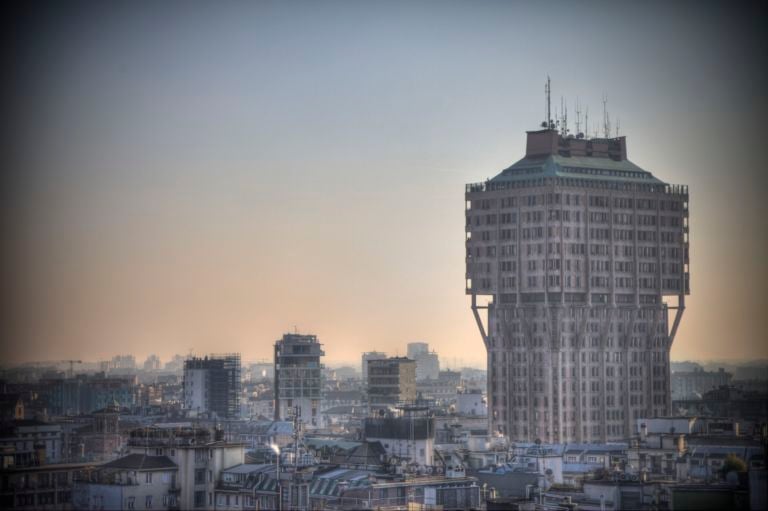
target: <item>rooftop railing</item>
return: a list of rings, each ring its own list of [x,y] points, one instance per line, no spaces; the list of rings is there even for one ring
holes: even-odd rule
[[[666,184],[657,184],[592,180],[582,180],[578,178],[564,177],[550,177],[519,181],[505,181],[493,182],[489,181],[465,184],[465,193],[478,193],[528,187],[545,186],[555,184],[571,186],[583,186],[589,188],[607,188],[621,190],[660,193],[675,195],[688,195],[688,185]]]

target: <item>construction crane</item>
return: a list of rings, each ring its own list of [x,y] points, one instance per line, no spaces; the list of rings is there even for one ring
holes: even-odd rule
[[[82,364],[82,360],[62,360],[61,362],[69,363],[69,367],[68,376],[70,379],[74,377],[74,371],[73,367],[75,363]]]

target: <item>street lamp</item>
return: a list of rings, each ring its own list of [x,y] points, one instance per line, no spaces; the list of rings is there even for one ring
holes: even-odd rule
[[[282,511],[282,497],[280,471],[280,448],[277,444],[273,443],[269,445],[269,446],[276,455],[277,459],[276,474],[277,478],[278,498],[278,507],[279,511]]]

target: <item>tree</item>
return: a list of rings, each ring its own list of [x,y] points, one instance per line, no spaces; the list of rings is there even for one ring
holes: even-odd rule
[[[747,472],[747,466],[744,460],[743,460],[736,455],[731,453],[727,455],[725,459],[721,470],[724,475],[732,471],[737,472]]]

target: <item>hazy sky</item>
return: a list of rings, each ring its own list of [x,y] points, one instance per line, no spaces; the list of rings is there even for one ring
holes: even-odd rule
[[[603,91],[628,140],[629,159],[665,181],[690,185],[692,294],[673,351],[673,359],[768,357],[766,298],[766,167],[764,157],[767,102],[765,12],[729,3],[441,2],[72,3],[34,6],[9,18],[5,38],[10,157],[3,188],[4,292],[9,305],[0,361],[79,358],[96,360],[124,352],[168,358],[175,353],[241,351],[246,359],[269,358],[273,341],[294,328],[319,335],[329,359],[358,362],[360,351],[375,349],[404,354],[407,341],[427,340],[445,362],[483,365],[486,356],[464,292],[464,184],[491,177],[523,155],[526,129],[535,129],[543,117],[543,83],[550,73],[555,97],[590,105],[590,119],[598,119]]]

